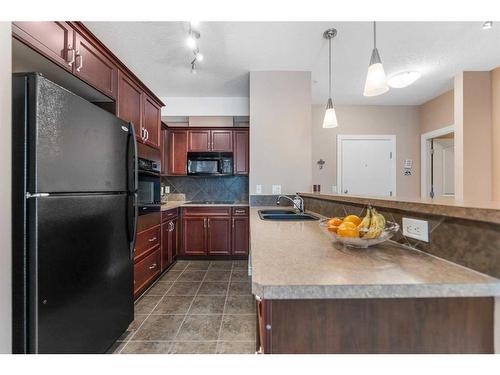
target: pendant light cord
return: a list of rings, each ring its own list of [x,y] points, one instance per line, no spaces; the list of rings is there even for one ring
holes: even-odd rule
[[[331,75],[331,37],[329,40],[329,98],[331,98],[331,88],[332,84]]]
[[[376,21],[374,21],[373,23],[373,27],[374,43],[374,49],[376,49]]]

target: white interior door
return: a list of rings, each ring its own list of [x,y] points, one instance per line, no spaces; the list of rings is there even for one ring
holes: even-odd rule
[[[433,139],[433,149],[434,151],[432,155],[433,159],[433,189],[435,197],[444,196],[454,196],[454,139]]]
[[[395,173],[395,135],[381,136],[375,136],[371,135],[363,136],[353,136],[339,135],[337,142],[337,179],[340,193],[352,195],[385,196],[392,196],[396,194]]]

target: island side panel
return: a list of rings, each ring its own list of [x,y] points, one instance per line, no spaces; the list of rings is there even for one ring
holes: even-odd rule
[[[261,342],[265,353],[342,353],[346,354],[353,353],[494,353],[494,298],[482,298],[419,298],[397,299],[347,299],[325,300],[266,300],[264,305],[267,318],[260,321],[270,325],[270,331],[261,326]]]

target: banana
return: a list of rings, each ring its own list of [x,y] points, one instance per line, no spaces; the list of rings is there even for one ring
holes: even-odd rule
[[[386,221],[383,215],[379,214],[375,209],[372,209],[372,216],[370,224],[370,226],[367,233],[365,234],[363,238],[370,239],[378,238],[382,233],[385,228],[386,222]]]
[[[363,218],[361,222],[358,226],[359,233],[360,237],[363,237],[367,232],[370,226],[372,215],[371,207],[368,207],[367,210],[365,217]]]

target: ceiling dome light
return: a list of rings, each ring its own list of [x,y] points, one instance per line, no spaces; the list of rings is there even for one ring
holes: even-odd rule
[[[328,39],[329,47],[329,97],[328,99],[322,127],[325,128],[334,128],[338,126],[338,122],[333,104],[331,90],[332,86],[331,71],[332,64],[331,63],[331,41],[337,34],[337,30],[333,28],[325,31],[323,35],[324,38]]]
[[[197,61],[203,61],[204,57],[203,54],[202,54],[198,52],[198,53],[195,54],[195,57]]]
[[[492,21],[487,21],[483,23],[482,28],[484,30],[491,29],[492,27]]]
[[[374,48],[373,48],[369,66],[363,95],[368,97],[373,96],[377,96],[383,94],[389,90],[389,88],[387,85],[385,72],[381,61],[379,53],[376,47],[376,22],[373,23]]]
[[[194,48],[192,49],[196,48],[196,39],[191,35],[189,35],[187,39],[186,43],[189,48]]]
[[[392,76],[388,79],[387,84],[392,88],[403,88],[409,86],[419,79],[421,77],[421,73],[416,71],[404,71],[406,72],[401,72],[396,74]]]

